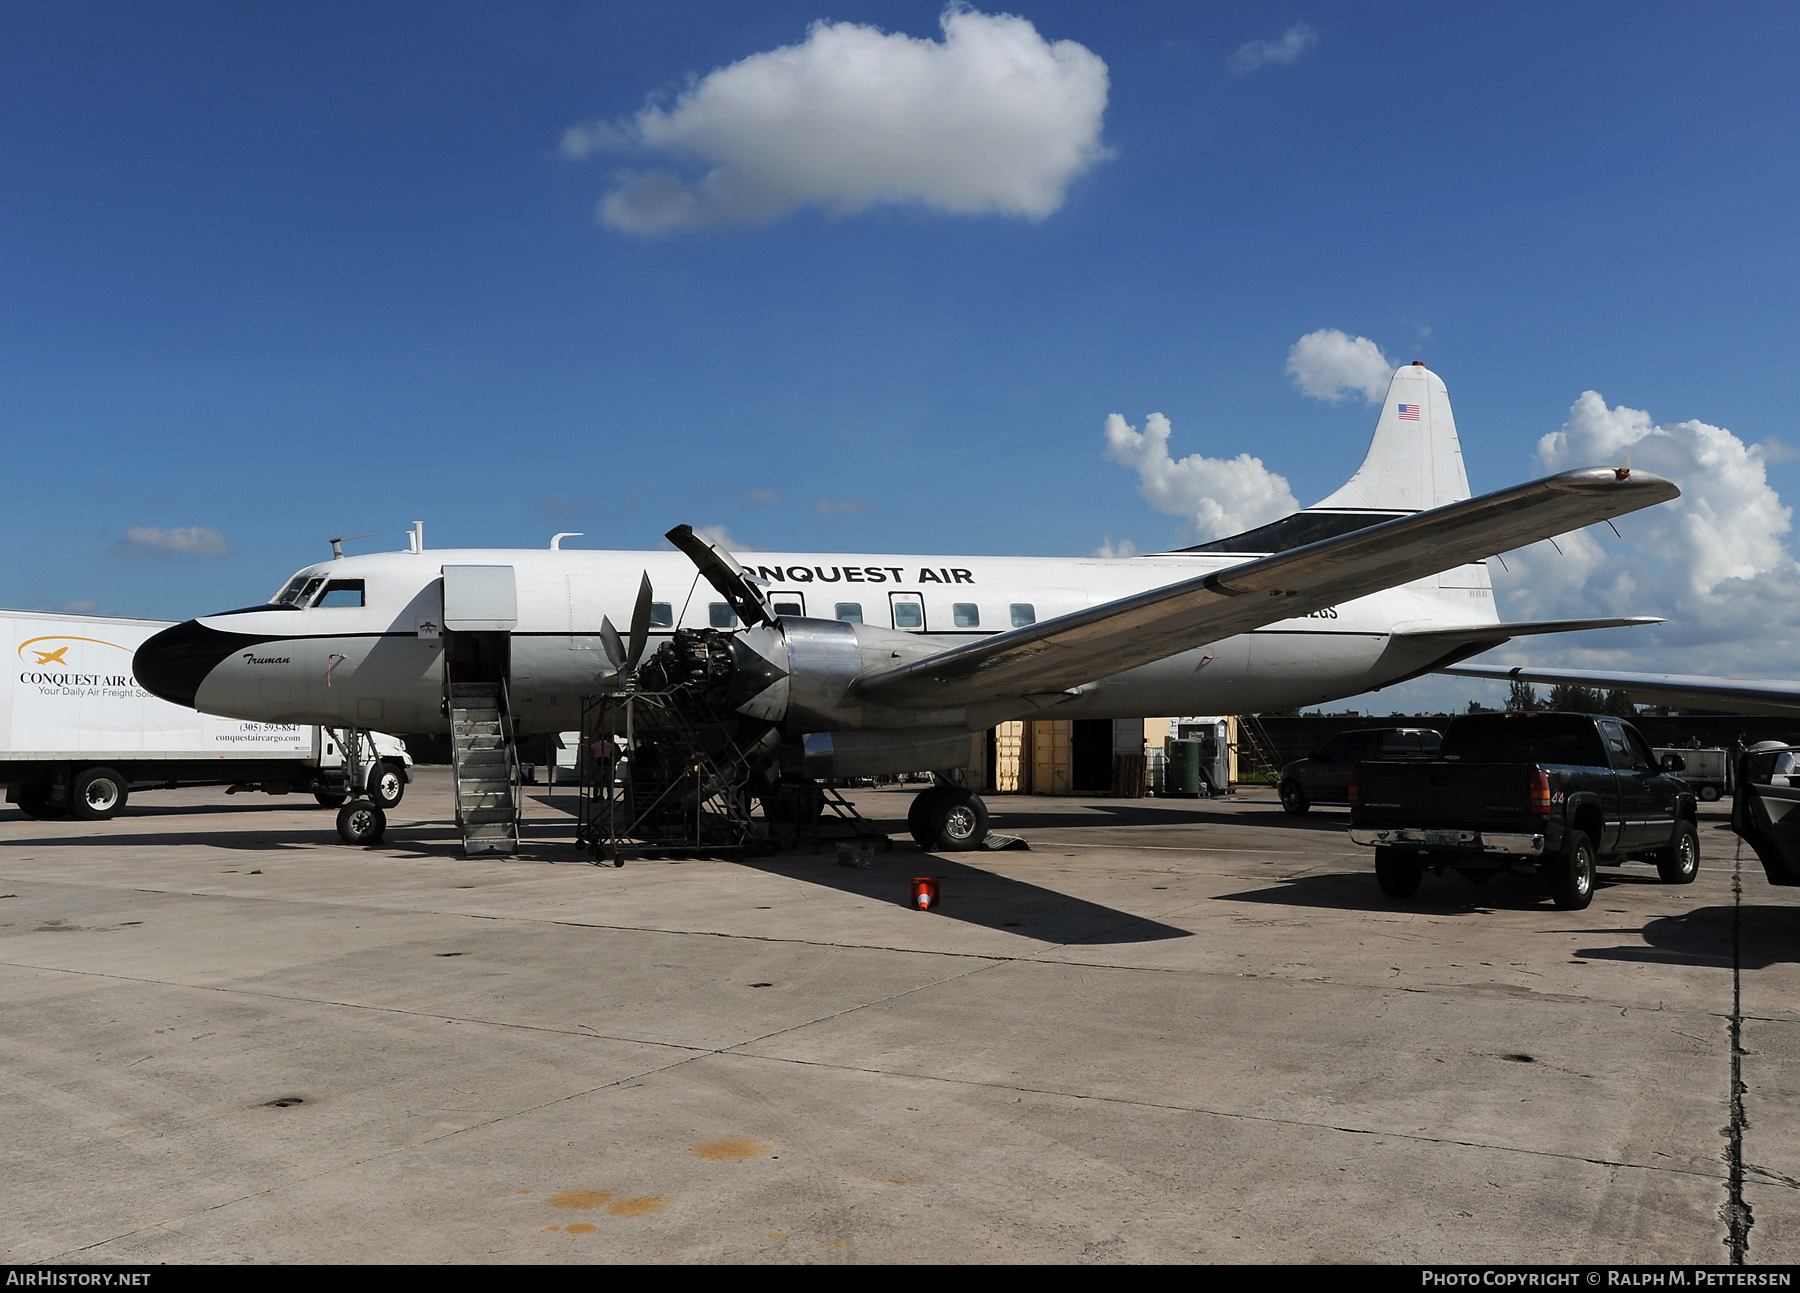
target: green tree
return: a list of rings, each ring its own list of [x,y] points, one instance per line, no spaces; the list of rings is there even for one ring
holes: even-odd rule
[[[1560,683],[1552,687],[1549,693],[1547,707],[1552,711],[1583,713],[1594,713],[1601,709],[1604,700],[1599,690],[1578,684]]]
[[[1506,707],[1508,712],[1535,711],[1541,707],[1541,702],[1532,685],[1527,681],[1515,678],[1510,687]]]
[[[1616,689],[1609,689],[1606,693],[1600,712],[1624,718],[1637,718],[1637,708],[1632,702],[1627,691]]]

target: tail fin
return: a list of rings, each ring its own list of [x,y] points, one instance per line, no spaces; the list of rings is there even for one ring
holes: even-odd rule
[[[1471,497],[1447,390],[1439,376],[1417,361],[1394,372],[1366,459],[1349,482],[1308,510],[1366,510],[1399,513],[1417,512]]]
[[[1394,372],[1366,458],[1348,483],[1320,502],[1273,523],[1182,551],[1259,555],[1277,553],[1401,516],[1466,499],[1471,496],[1446,386],[1436,374],[1416,362]],[[1459,608],[1468,607],[1466,617],[1486,621],[1496,618],[1486,563],[1473,563],[1411,585]]]

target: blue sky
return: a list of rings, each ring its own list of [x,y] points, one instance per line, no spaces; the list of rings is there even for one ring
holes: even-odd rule
[[[682,94],[728,64],[806,42],[820,20],[944,42],[939,4],[113,5],[0,6],[0,429],[11,465],[0,603],[175,618],[264,598],[335,533],[377,532],[354,548],[396,547],[415,518],[432,546],[541,545],[554,530],[585,530],[588,546],[647,547],[684,520],[763,548],[1077,554],[1125,540],[1146,551],[1191,540],[1185,518],[1152,510],[1133,471],[1104,457],[1106,415],[1168,415],[1173,455],[1255,456],[1305,504],[1333,490],[1360,461],[1375,414],[1363,398],[1309,399],[1285,367],[1296,341],[1323,328],[1370,339],[1392,363],[1421,358],[1448,381],[1477,491],[1540,475],[1539,445],[1589,389],[1667,429],[1692,421],[1729,432],[1730,471],[1686,432],[1712,515],[1778,517],[1800,484],[1796,428],[1796,107],[1789,64],[1800,18],[1791,7],[1326,5],[1010,5],[1044,43],[1072,42],[1104,66],[1102,114],[1086,160],[1054,174],[1049,209],[967,213],[926,189],[856,211],[849,199],[644,233],[601,222],[596,207],[626,172],[672,171],[691,187],[715,160],[656,145],[639,112],[652,103],[692,141],[719,125],[682,118]],[[1797,580],[1788,535],[1747,569],[1694,573],[1687,553],[1626,528],[1626,542],[1502,597],[1504,612],[1633,609],[1695,623],[1517,658],[1756,674],[1784,669]],[[605,147],[563,148],[568,130],[600,122]]]

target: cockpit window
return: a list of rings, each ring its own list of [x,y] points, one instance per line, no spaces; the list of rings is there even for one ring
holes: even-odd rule
[[[327,584],[315,605],[322,608],[331,607],[360,607],[364,606],[364,580],[334,580]]]
[[[271,605],[296,608],[305,607],[324,582],[323,578],[302,573],[294,577],[272,601]]]

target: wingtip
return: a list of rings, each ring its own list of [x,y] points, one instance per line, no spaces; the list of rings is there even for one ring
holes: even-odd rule
[[[1635,496],[1651,496],[1649,501],[1667,501],[1680,496],[1681,491],[1672,481],[1647,471],[1630,467],[1628,462],[1617,467],[1594,467],[1570,470],[1548,477],[1547,482],[1554,488],[1574,492],[1602,492],[1611,493],[1628,492]]]

